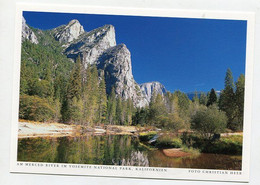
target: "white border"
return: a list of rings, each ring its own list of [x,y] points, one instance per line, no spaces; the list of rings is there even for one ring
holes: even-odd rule
[[[132,8],[126,8],[83,6],[50,5],[42,4],[20,4],[17,4],[16,11],[15,49],[13,95],[12,128],[11,139],[10,172],[33,173],[54,174],[81,175],[104,176],[127,177],[147,178],[170,179],[203,180],[230,181],[249,182],[250,132],[252,112],[252,98],[253,76],[253,54],[255,13],[215,11],[190,10],[156,9]],[[136,167],[131,167],[133,171],[115,170],[106,170],[94,169],[94,166],[103,166],[101,165],[79,165],[85,167],[89,167],[92,169],[49,167],[46,165],[54,163],[33,163],[35,164],[44,165],[41,167],[33,167],[17,166],[18,115],[19,97],[20,62],[21,50],[21,41],[22,13],[24,11],[58,12],[69,13],[107,14],[110,15],[125,15],[146,16],[169,17],[217,19],[246,20],[247,22],[246,73],[245,71],[246,81],[245,101],[244,118],[244,134],[243,145],[242,168],[242,175],[231,175],[229,170],[209,170],[197,169],[199,173],[190,173],[189,170],[193,170],[195,169],[175,168],[162,168],[167,170],[167,172],[135,171]],[[205,172],[216,172],[229,173],[227,174],[210,174]],[[156,169],[152,167],[148,167],[151,169]],[[29,163],[24,162],[24,165]],[[60,167],[62,164],[58,163]]]

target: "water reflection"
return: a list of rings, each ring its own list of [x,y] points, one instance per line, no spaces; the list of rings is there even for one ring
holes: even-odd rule
[[[206,154],[194,155],[189,157],[179,158],[169,157],[165,156],[161,150],[156,150],[152,151],[148,150],[139,144],[138,138],[126,135],[108,135],[102,136],[92,135],[88,135],[83,137],[72,137],[50,138],[31,138],[19,139],[18,146],[18,161],[39,162],[67,163],[86,164],[116,165],[131,166],[161,167],[188,168],[211,169],[241,170],[241,158],[234,157],[234,156],[214,154]]]

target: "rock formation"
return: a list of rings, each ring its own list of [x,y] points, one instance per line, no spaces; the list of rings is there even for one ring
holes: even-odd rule
[[[124,100],[131,99],[136,107],[143,107],[149,104],[153,90],[161,94],[167,93],[164,86],[158,82],[145,83],[140,86],[134,79],[132,71],[131,55],[125,44],[116,45],[115,32],[115,28],[111,25],[106,25],[87,32],[84,31],[83,27],[78,20],[71,20],[68,24],[57,27],[50,31],[52,38],[60,42],[60,43],[64,49],[63,53],[74,62],[79,55],[82,59],[82,63],[85,68],[89,65],[97,65],[98,70],[104,74],[107,94],[110,93],[112,88],[114,87],[116,96],[121,96]],[[23,39],[28,39],[33,43],[38,43],[37,38],[32,30],[26,24],[23,18],[23,32],[22,30]],[[38,31],[42,31],[39,28]]]
[[[112,47],[105,51],[98,61],[98,69],[103,69],[104,71],[107,90],[108,95],[111,91],[112,87],[116,88],[115,89],[115,93],[125,99],[131,98],[135,106],[142,107],[149,104],[148,103],[142,93],[139,86],[135,81],[132,72],[131,55],[125,44],[119,44],[119,45]]]
[[[150,102],[153,92],[157,93],[155,94],[160,94],[164,96],[167,92],[166,88],[159,82],[147,82],[149,83],[144,83],[140,85],[140,88],[145,97],[148,102]]]
[[[26,23],[26,19],[25,21],[24,17],[22,17],[22,41],[26,40],[26,39],[35,44],[38,44],[38,40],[35,34],[31,29]]]
[[[75,20],[71,20],[67,25],[58,26],[60,27],[54,29],[54,35],[55,39],[59,41],[61,43],[65,44],[74,40],[75,38],[76,40],[79,36],[80,35],[84,33],[84,29],[82,25],[78,22],[80,21],[73,19]]]
[[[82,58],[82,62],[86,68],[88,64],[96,64],[98,59],[103,52],[109,48],[115,46],[116,46],[115,34],[115,30],[113,26],[111,25],[105,25],[105,26],[95,29],[89,32],[86,32],[79,37],[79,38],[75,40],[66,48],[65,53],[69,58],[76,59],[79,54]]]

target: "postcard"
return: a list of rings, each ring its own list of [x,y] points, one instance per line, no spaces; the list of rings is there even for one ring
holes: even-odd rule
[[[107,176],[137,178],[175,179],[249,182],[250,133],[252,94],[254,23],[254,14],[250,13],[160,9],[148,9],[64,6],[17,4],[15,59],[11,155],[11,172],[74,175]]]

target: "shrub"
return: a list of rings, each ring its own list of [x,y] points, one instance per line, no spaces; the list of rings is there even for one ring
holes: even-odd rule
[[[139,134],[139,138],[141,142],[142,141],[146,142],[153,138],[157,133],[158,132],[152,131],[148,132],[143,132]]]
[[[214,133],[218,133],[218,134],[224,131],[226,127],[227,123],[227,118],[224,112],[223,112],[219,110],[218,109],[216,105],[213,105],[208,108],[203,108],[205,109],[198,110],[194,116],[192,116],[192,121],[191,119],[192,125],[192,129],[196,130],[198,133],[206,139],[210,140],[214,134]]]
[[[173,138],[169,136],[161,136],[163,137],[159,137],[156,142],[156,144],[155,142],[156,147],[161,148],[180,148],[182,145],[182,140],[179,138]]]
[[[241,136],[230,136],[228,137],[224,137],[219,140],[214,142],[209,146],[206,148],[206,152],[213,153],[229,154],[232,155],[241,155],[242,153],[242,149],[243,137]]]
[[[52,120],[55,114],[55,111],[47,99],[38,97],[38,96],[21,95],[20,97],[19,112],[19,118],[22,119],[37,121],[47,121]]]
[[[191,148],[193,147],[188,147],[185,145],[183,145],[181,150],[184,152],[190,153],[195,155],[200,154],[200,150],[199,149]]]
[[[224,154],[235,155],[241,155],[242,153],[243,136],[237,135],[238,136],[233,136],[223,137],[218,140],[214,141],[211,141],[201,137],[192,134],[190,135],[183,135],[182,138],[183,143],[188,147],[196,148],[200,150],[201,152],[206,153]]]

